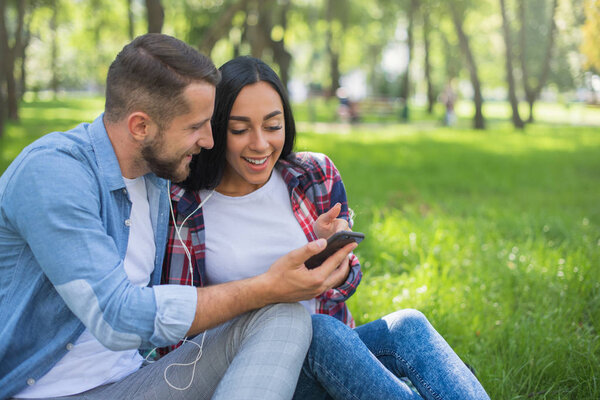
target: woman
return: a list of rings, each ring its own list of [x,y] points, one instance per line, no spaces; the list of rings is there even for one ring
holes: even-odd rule
[[[182,238],[178,229],[171,228],[171,238],[163,270],[163,283],[190,284],[192,269],[194,285],[215,284],[260,274],[278,257],[306,243],[352,225],[348,209],[345,190],[340,176],[332,161],[322,154],[292,152],[295,135],[294,121],[285,89],[274,71],[259,59],[239,57],[221,66],[222,80],[217,87],[213,123],[214,148],[201,153],[193,160],[191,176],[180,185],[173,185],[171,192],[177,227],[185,223],[185,233]],[[313,315],[313,340],[297,385],[295,399],[319,398],[404,399],[434,398],[461,399],[488,399],[487,395],[477,380],[422,314],[413,310],[403,310],[355,329],[353,320],[344,301],[353,294],[361,278],[360,265],[353,254],[350,260],[351,269],[345,280],[336,287],[303,304]],[[192,244],[190,265],[180,253],[181,244]],[[415,393],[401,379],[409,379],[420,394]]]

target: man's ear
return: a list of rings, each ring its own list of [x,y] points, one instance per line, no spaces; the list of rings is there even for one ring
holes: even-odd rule
[[[147,137],[152,136],[152,132],[157,131],[157,126],[147,114],[140,111],[131,113],[128,117],[128,126],[129,132],[132,138],[136,141],[141,142],[145,141]]]

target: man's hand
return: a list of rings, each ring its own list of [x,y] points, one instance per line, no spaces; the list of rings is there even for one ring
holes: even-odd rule
[[[341,203],[336,203],[332,208],[325,213],[320,215],[317,219],[313,224],[314,231],[318,238],[322,238],[327,239],[336,232],[349,229],[348,223],[345,219],[337,218],[341,210]]]
[[[273,303],[292,302],[311,299],[329,289],[337,286],[348,276],[349,270],[348,255],[358,244],[352,243],[344,247],[330,257],[320,266],[314,269],[307,269],[303,264],[305,260],[324,249],[326,245],[325,239],[318,239],[298,249],[294,250],[275,261],[268,271],[255,277],[209,286],[197,288],[197,301],[195,317],[187,333],[188,336],[195,335],[253,309],[257,309]]]
[[[349,264],[348,255],[358,244],[352,243],[344,247],[327,259],[321,266],[309,270],[303,264],[305,260],[323,250],[326,245],[325,239],[319,239],[289,253],[278,259],[262,277],[264,278],[265,289],[270,295],[269,302],[293,302],[310,299],[344,282],[349,272]]]

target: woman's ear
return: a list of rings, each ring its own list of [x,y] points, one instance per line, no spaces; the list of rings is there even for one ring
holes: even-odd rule
[[[141,143],[145,141],[147,137],[151,136],[153,131],[157,130],[157,126],[147,114],[143,112],[140,111],[131,113],[128,117],[128,129],[131,136],[134,140]]]

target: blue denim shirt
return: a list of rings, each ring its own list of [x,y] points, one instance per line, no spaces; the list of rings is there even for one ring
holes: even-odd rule
[[[175,285],[159,285],[169,217],[167,181],[150,174],[145,175],[156,247],[155,264],[149,287],[136,287],[129,282],[123,264],[127,248],[131,205],[116,156],[100,115],[92,124],[82,124],[70,131],[50,133],[24,149],[0,178],[0,400],[16,393],[42,376],[64,355],[86,327],[107,349],[118,350],[170,345],[184,337],[194,318],[196,305],[196,288]]]

